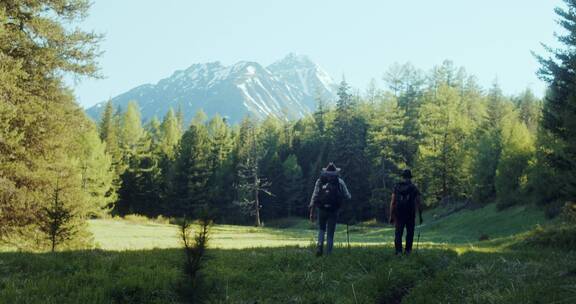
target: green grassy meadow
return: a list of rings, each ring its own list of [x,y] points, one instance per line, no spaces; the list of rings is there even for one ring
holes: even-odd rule
[[[418,252],[408,257],[397,257],[392,254],[392,228],[368,223],[350,227],[352,248],[347,249],[345,226],[340,224],[337,234],[338,245],[332,257],[314,257],[312,244],[315,233],[312,225],[302,220],[289,220],[286,228],[260,228],[219,225],[213,226],[211,244],[198,288],[193,292],[196,303],[576,303],[576,231],[573,227],[547,228],[559,221],[547,221],[539,210],[523,207],[513,208],[498,212],[492,205],[482,209],[462,211],[443,218],[435,217],[435,210],[426,213]],[[110,219],[90,221],[90,226],[98,249],[52,253],[0,252],[0,303],[190,303],[182,270],[183,253],[179,246],[176,226],[165,224]],[[488,241],[478,241],[480,235],[488,235]]]
[[[432,210],[424,214],[424,224],[417,227],[416,236],[420,231],[422,244],[431,246],[448,245],[462,246],[478,243],[480,236],[488,235],[490,239],[496,240],[535,228],[538,225],[544,225],[549,222],[539,210],[526,207],[515,207],[498,212],[493,204],[481,209],[462,211],[455,215],[437,219],[433,219],[437,211]],[[104,250],[130,250],[176,248],[180,246],[177,226],[150,221],[138,222],[114,219],[89,220],[89,227],[94,236],[96,248]],[[306,246],[312,244],[316,236],[316,226],[308,221],[294,219],[282,224],[286,228],[259,228],[246,226],[216,225],[212,228],[210,247],[222,249],[239,249],[259,247]],[[393,227],[386,225],[373,225],[368,223],[349,226],[351,244],[355,246],[368,245],[391,245],[393,241]],[[346,226],[340,223],[337,227],[335,239],[337,243],[347,243]]]

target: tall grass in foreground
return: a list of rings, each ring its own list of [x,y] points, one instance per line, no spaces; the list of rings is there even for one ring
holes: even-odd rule
[[[549,246],[548,242],[576,235],[576,228],[566,228],[557,233],[547,228],[508,239],[508,244],[500,244],[497,251],[455,250],[450,244],[444,248],[424,248],[412,256],[399,258],[393,255],[393,248],[385,246],[354,247],[349,251],[339,246],[331,257],[315,258],[311,247],[289,247],[234,250],[208,249],[201,278],[196,295],[202,295],[202,303],[453,303],[572,303],[576,298],[576,250],[564,241],[564,246]],[[184,283],[182,267],[184,258],[182,249],[112,252],[98,250],[39,254],[27,253],[0,253],[0,303],[180,303],[190,301],[179,292]]]

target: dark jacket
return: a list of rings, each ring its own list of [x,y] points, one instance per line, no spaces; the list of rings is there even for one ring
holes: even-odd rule
[[[396,222],[400,218],[414,218],[416,214],[416,210],[418,210],[421,216],[422,209],[421,200],[421,195],[418,189],[410,180],[406,180],[395,185],[391,200],[390,207],[390,215],[389,222]],[[413,206],[407,206],[401,210],[397,205],[397,195],[413,195]]]

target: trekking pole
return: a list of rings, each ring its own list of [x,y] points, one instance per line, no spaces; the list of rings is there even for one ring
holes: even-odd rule
[[[348,221],[346,226],[347,240],[348,250],[349,252],[351,248],[350,244],[349,229],[349,223]]]
[[[421,229],[419,226],[418,230],[417,243],[416,247],[416,251],[418,254],[419,242],[421,234]]]

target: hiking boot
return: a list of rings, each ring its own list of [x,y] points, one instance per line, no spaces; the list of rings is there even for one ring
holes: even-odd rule
[[[404,255],[408,256],[411,255],[411,251],[406,251],[405,250]]]
[[[318,247],[320,248],[317,248],[316,253],[316,257],[321,257],[323,255],[323,251],[322,247]]]

